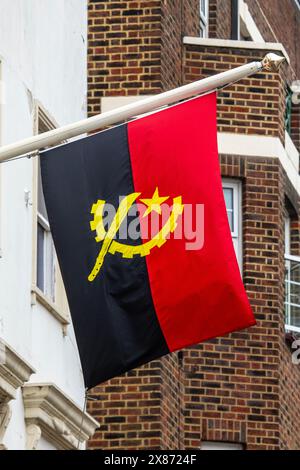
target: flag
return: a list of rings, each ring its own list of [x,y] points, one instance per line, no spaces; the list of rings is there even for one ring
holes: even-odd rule
[[[233,246],[222,189],[217,147],[216,94],[212,93],[160,111],[125,124],[43,152],[40,159],[44,195],[52,234],[64,282],[79,350],[86,387],[90,388],[102,382],[176,350],[253,325],[255,321],[243,285]]]

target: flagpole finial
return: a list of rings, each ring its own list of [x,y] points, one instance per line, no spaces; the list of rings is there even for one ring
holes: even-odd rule
[[[268,53],[264,58],[262,61],[262,65],[264,70],[274,72],[278,71],[282,63],[286,60],[285,57],[272,53]]]

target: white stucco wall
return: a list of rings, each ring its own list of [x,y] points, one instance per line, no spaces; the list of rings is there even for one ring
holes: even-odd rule
[[[0,0],[0,70],[5,102],[1,104],[0,125],[2,146],[33,134],[33,105],[36,98],[60,125],[84,118],[86,114],[86,62],[87,0]],[[33,192],[33,160],[25,159],[2,164],[0,170],[0,335],[11,347],[37,371],[31,378],[31,382],[53,382],[82,407],[84,394],[84,388],[77,349],[72,326],[67,327],[67,336],[63,335],[62,325],[41,304],[31,305],[32,264],[32,205],[25,206],[24,189]],[[22,397],[19,389],[17,400],[11,402],[13,414],[4,438],[4,444],[10,449],[21,449],[25,447],[25,428]],[[52,448],[41,439],[38,448]]]

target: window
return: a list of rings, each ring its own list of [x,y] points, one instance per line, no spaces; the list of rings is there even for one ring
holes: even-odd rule
[[[223,451],[228,450],[228,451],[237,450],[235,451],[243,450],[243,446],[242,444],[234,443],[223,442],[207,441],[203,441],[200,448],[202,450],[212,450],[214,451],[219,450]]]
[[[291,221],[290,217],[286,217],[285,220],[285,318],[286,330],[300,333],[300,257],[291,255],[290,253],[291,243]]]
[[[284,222],[285,223],[284,232],[285,251],[285,254],[290,255],[291,251],[291,220],[289,216],[286,216]]]
[[[60,270],[50,230],[49,222],[43,192],[39,157],[33,158],[33,195],[32,199],[33,203],[33,254],[32,287],[31,291],[32,297],[32,305],[41,305],[45,308],[66,328],[70,321],[70,316],[68,303]],[[34,123],[34,134],[46,132],[57,127],[54,120],[52,119],[37,100],[35,104]]]
[[[48,217],[45,204],[42,186],[42,182],[40,168],[40,163],[38,158],[37,167],[37,201],[36,238],[36,285],[47,298],[53,302],[55,301],[55,251],[50,230]],[[36,130],[40,134],[56,127],[53,124],[41,107],[42,106],[37,106],[37,117]]]
[[[200,37],[205,38],[209,37],[208,36],[208,27],[209,9],[209,4],[208,0],[200,0]]]
[[[223,189],[224,195],[228,218],[234,246],[237,258],[240,267],[241,269],[242,263],[242,242],[241,219],[241,183],[237,181],[223,179]]]
[[[38,173],[38,196],[37,219],[37,265],[36,267],[37,271],[36,280],[37,286],[51,301],[55,302],[55,253],[51,234],[49,224],[43,193],[40,169],[40,165],[39,164]]]
[[[286,93],[286,98],[285,103],[286,101],[285,114],[285,129],[291,137],[292,125],[292,98],[293,94],[292,90],[288,87]]]

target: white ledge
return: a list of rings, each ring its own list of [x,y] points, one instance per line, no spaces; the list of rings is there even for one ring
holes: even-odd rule
[[[32,296],[31,303],[33,305],[35,305],[37,301],[38,302],[45,307],[48,312],[54,316],[62,325],[63,326],[68,326],[70,323],[70,318],[68,318],[67,314],[62,311],[59,309],[57,307],[51,300],[47,298],[43,292],[36,286],[32,286],[31,291]]]
[[[40,436],[44,436],[45,438],[59,449],[77,449],[78,443],[83,443],[93,436],[96,429],[99,425],[97,421],[85,412],[55,385],[50,383],[46,384],[28,384],[23,387],[23,395],[25,414],[25,419],[29,435],[27,442],[31,443],[31,448],[36,448]],[[31,437],[33,433],[36,437]]]
[[[32,367],[13,350],[10,346],[0,339],[0,403],[6,403],[11,400],[16,398],[16,392],[18,388],[24,385],[24,383],[28,381],[30,377],[35,371]]]
[[[281,52],[284,56],[290,65],[290,59],[284,47],[281,43],[263,43],[251,41],[228,40],[222,39],[211,39],[207,38],[193,37],[185,36],[183,39],[183,43],[186,45],[193,45],[213,47],[229,48],[248,49],[254,50],[273,51]]]
[[[290,139],[285,149],[279,137],[239,134],[218,132],[218,144],[219,154],[235,155],[249,157],[278,158],[284,169],[290,181],[300,196],[299,156],[299,154]]]

